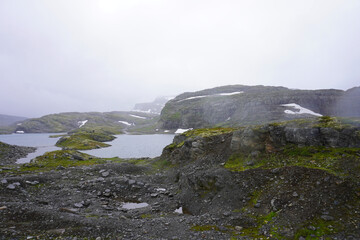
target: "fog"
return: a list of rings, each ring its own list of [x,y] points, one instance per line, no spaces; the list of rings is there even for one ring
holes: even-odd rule
[[[301,1],[279,0],[250,0],[196,1],[130,0],[126,1],[114,0],[0,0],[0,113],[30,117],[36,117],[51,113],[74,111],[102,111],[131,110],[135,103],[152,101],[158,96],[169,96],[191,91],[231,84],[284,86],[289,88],[310,89],[335,88],[346,89],[359,85],[360,73],[360,0],[305,0]]]

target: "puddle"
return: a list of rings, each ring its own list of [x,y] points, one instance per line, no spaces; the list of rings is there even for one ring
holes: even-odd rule
[[[143,208],[149,206],[149,204],[147,203],[139,203],[125,202],[124,204],[123,202],[122,208],[130,210],[130,209],[134,209]]]

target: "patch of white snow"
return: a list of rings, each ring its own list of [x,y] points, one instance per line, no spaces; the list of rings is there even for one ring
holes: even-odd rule
[[[237,92],[225,93],[215,94],[218,95],[225,96],[229,96],[243,93],[243,91],[241,91]]]
[[[17,131],[14,133],[20,134],[24,134],[26,132],[22,131]]]
[[[148,118],[140,116],[130,114],[128,115],[135,118],[146,119]]]
[[[175,134],[181,134],[189,130],[192,130],[194,128],[184,129],[180,129],[182,128],[178,129],[175,131]]]
[[[136,125],[134,123],[130,123],[125,121],[118,121],[118,122],[126,125],[129,126]]]
[[[280,106],[289,107],[290,107],[294,109],[299,110],[299,111],[294,112],[296,111],[287,110],[283,111],[287,114],[293,114],[291,115],[300,114],[308,114],[321,117],[322,115],[318,113],[316,113],[306,108],[304,108],[299,105],[294,103],[289,103],[291,104],[283,104]]]
[[[216,96],[229,96],[243,93],[243,91],[238,91],[240,92],[223,93],[221,93],[210,95],[204,95],[191,97],[177,101],[178,102],[180,102],[188,100],[203,98],[207,97]]]
[[[164,130],[165,133],[169,133],[171,131],[169,130]]]
[[[174,211],[174,212],[179,214],[183,214],[183,210],[182,207],[179,207],[179,208]]]
[[[85,125],[88,121],[89,120],[85,120],[83,121],[78,121],[79,128],[80,128]]]

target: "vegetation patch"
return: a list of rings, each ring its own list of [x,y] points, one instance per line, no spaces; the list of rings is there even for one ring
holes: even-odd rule
[[[59,151],[48,152],[43,155],[36,158],[30,163],[21,165],[19,172],[29,172],[48,171],[56,169],[60,167],[70,167],[90,165],[100,164],[104,164],[108,161],[121,162],[121,159],[116,158],[110,159],[93,158],[91,155],[86,154],[73,150],[57,150]]]
[[[69,149],[86,150],[105,147],[112,146],[103,142],[111,141],[115,139],[115,137],[104,132],[92,130],[93,131],[83,131],[75,133],[69,136],[66,136],[61,138],[57,141],[56,146]]]
[[[302,228],[297,231],[295,235],[295,239],[300,239],[298,238],[302,237],[308,240],[313,239],[318,239],[321,237],[323,237],[323,239],[333,239],[329,237],[328,238],[324,237],[324,236],[334,234],[338,232],[343,228],[340,222],[338,221],[326,221],[320,218],[314,218],[313,220],[309,221],[305,224],[304,224]]]
[[[196,136],[203,137],[207,137],[224,134],[229,133],[230,133],[236,130],[235,128],[226,128],[219,127],[215,128],[208,128],[196,129],[188,131],[182,134],[185,135],[187,137],[198,137]]]
[[[276,168],[288,166],[299,166],[324,170],[341,177],[353,177],[358,178],[360,170],[360,148],[335,148],[316,146],[299,147],[294,145],[288,145],[280,153],[264,154],[254,157],[242,154],[234,154],[225,163],[224,167],[232,171],[244,171],[250,169],[262,167],[263,168]]]

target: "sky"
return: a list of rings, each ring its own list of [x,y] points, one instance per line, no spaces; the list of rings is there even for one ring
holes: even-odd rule
[[[150,102],[159,96],[174,96],[180,93],[233,84],[281,86],[300,89],[324,89],[328,88],[345,89],[360,85],[360,0],[354,0],[167,0],[0,0],[0,114],[34,117],[39,117],[46,114],[73,111],[108,111],[131,110],[135,103]]]

